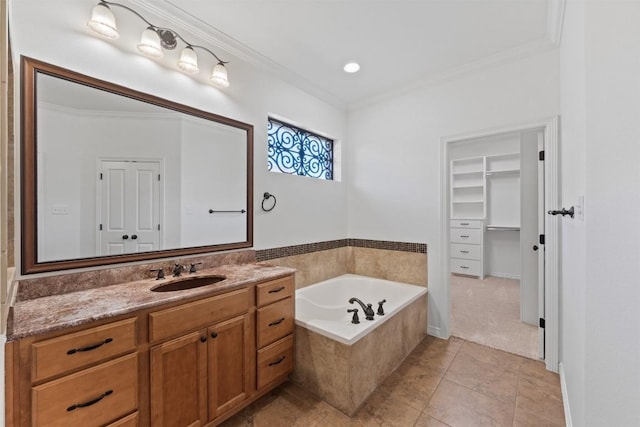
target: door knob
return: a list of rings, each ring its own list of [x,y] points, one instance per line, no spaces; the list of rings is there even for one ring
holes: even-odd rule
[[[129,236],[125,234],[126,235],[122,235],[122,239],[125,240],[126,240],[130,237]]]
[[[533,245],[532,249],[535,251],[536,251],[540,248],[536,245]]]
[[[137,235],[133,234],[131,237],[132,240],[136,240],[138,237]]]

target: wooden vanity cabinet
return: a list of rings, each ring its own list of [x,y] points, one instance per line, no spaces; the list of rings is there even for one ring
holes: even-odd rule
[[[7,426],[96,426],[119,427],[150,426],[213,426],[221,423],[286,380],[293,367],[294,284],[292,275],[204,298],[144,310],[116,318],[53,333],[43,337],[31,337],[7,343]],[[74,403],[78,408],[69,410]]]

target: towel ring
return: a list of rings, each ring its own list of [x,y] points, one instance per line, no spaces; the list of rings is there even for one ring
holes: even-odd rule
[[[261,206],[263,211],[268,212],[274,209],[277,203],[277,199],[276,199],[275,195],[268,193],[270,192],[266,192],[263,194],[263,198]],[[273,205],[269,208],[265,208],[265,202],[269,200],[271,198],[273,198]]]

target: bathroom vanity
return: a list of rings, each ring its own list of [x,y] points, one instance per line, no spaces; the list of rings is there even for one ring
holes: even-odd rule
[[[14,304],[6,351],[7,401],[7,426],[194,426],[217,425],[286,380],[293,368],[294,278],[292,269],[256,263],[224,266],[202,271],[184,278],[148,279],[23,301]],[[152,291],[159,283],[221,276],[226,280],[195,288],[168,292]]]

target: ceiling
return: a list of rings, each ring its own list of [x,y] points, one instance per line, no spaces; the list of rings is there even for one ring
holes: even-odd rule
[[[439,78],[463,70],[554,47],[554,6],[560,2],[552,0],[220,0],[214,1],[192,0],[131,0],[139,5],[195,33],[235,56],[266,68],[305,90],[336,105],[354,106],[416,82]],[[346,74],[342,68],[347,61],[359,61],[362,70],[355,74]]]

